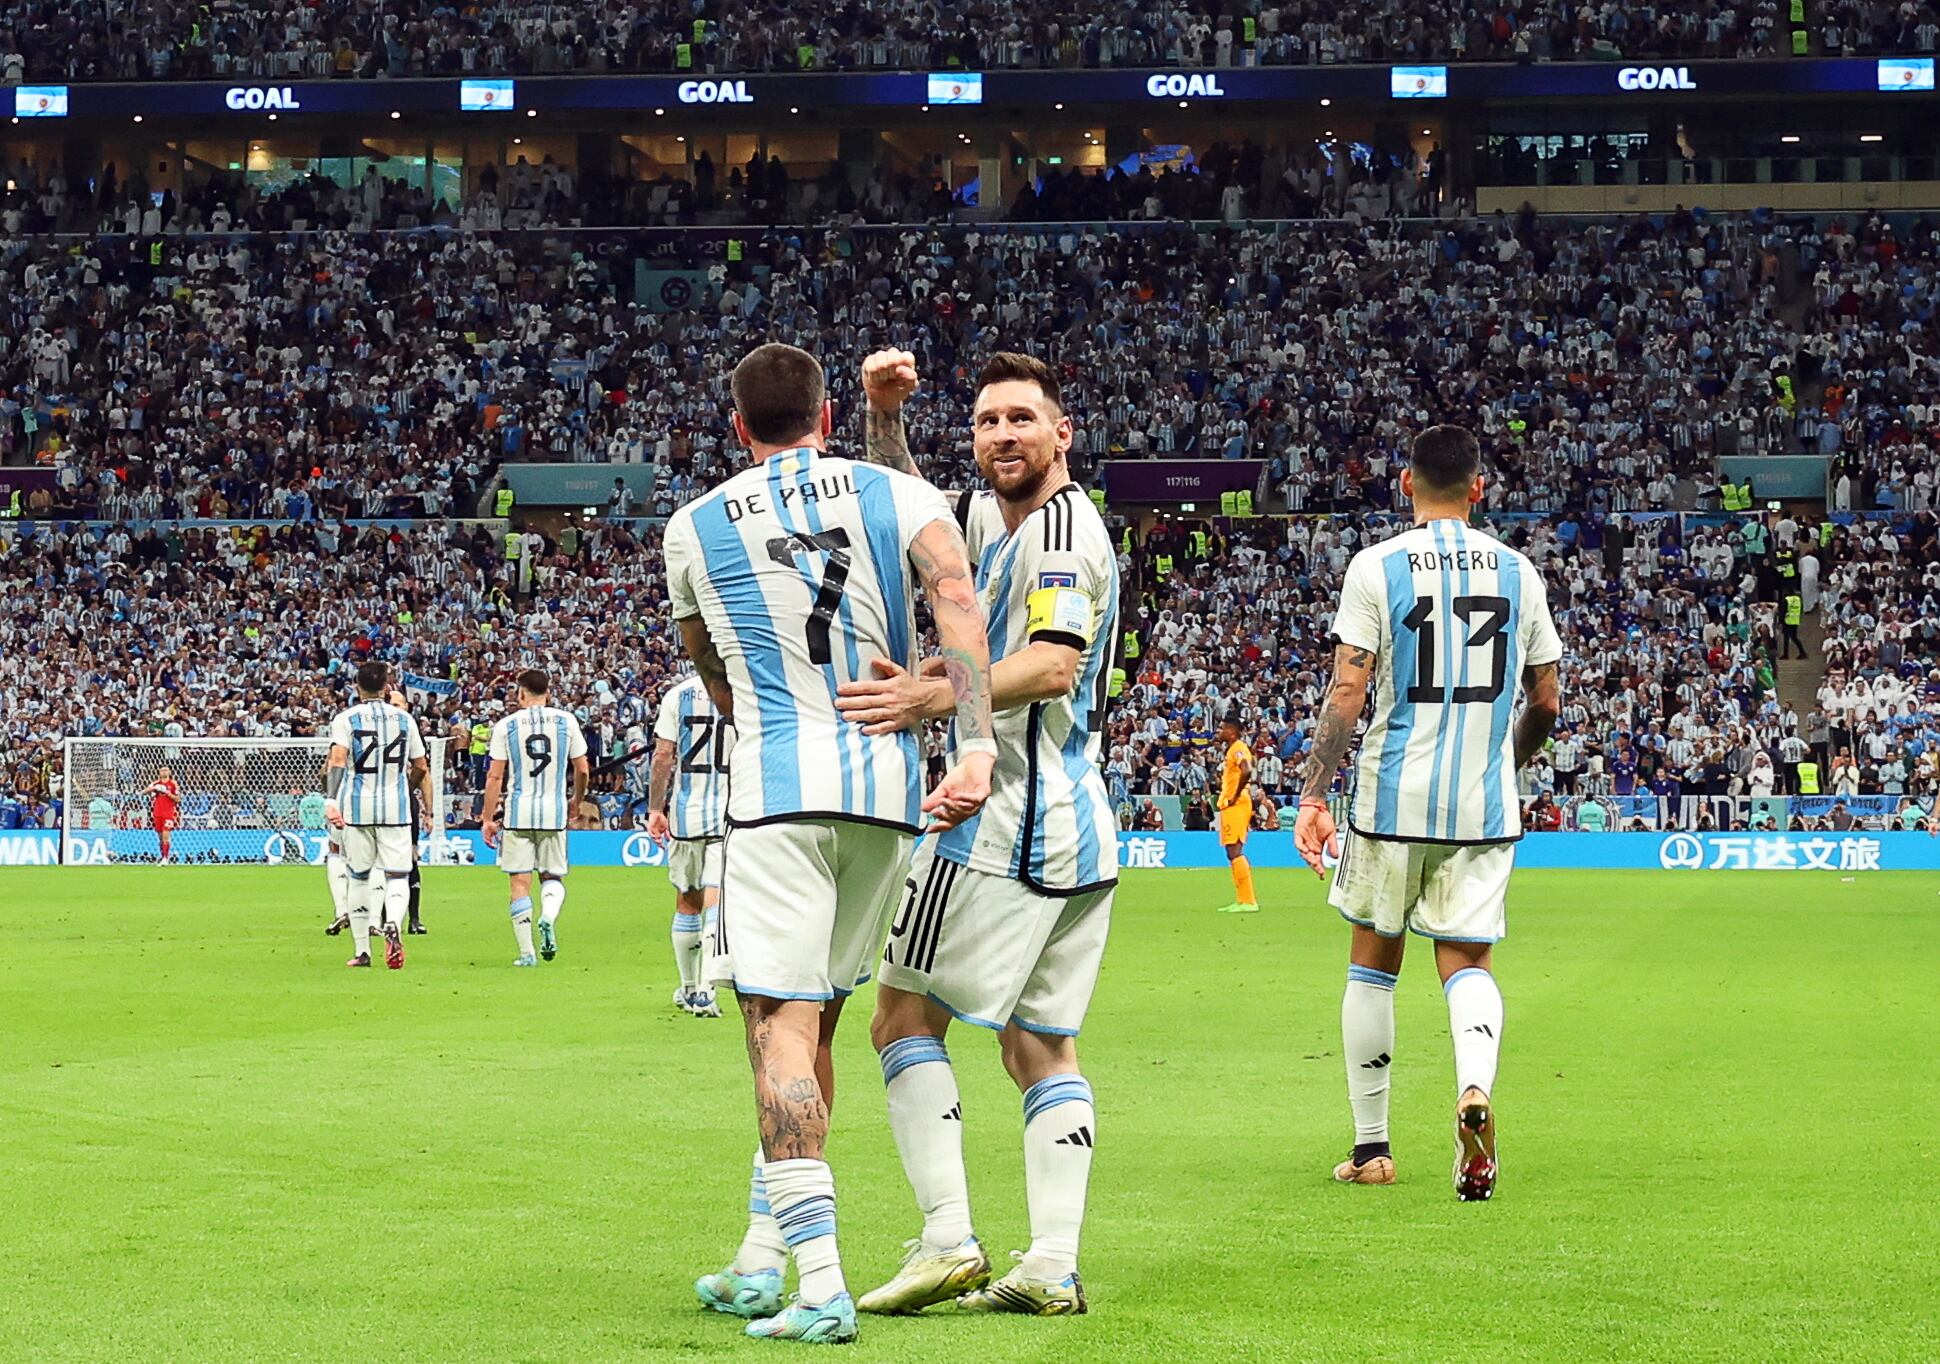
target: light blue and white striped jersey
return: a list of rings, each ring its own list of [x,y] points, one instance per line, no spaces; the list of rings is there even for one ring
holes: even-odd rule
[[[341,814],[348,824],[360,826],[408,826],[413,823],[409,789],[409,767],[413,760],[427,758],[427,750],[414,719],[407,712],[380,700],[369,700],[337,714],[330,727],[331,745],[343,747],[347,753],[345,780],[339,794]]]
[[[926,524],[953,519],[945,498],[922,479],[802,448],[775,454],[680,509],[670,521],[664,543],[672,614],[679,620],[699,614],[725,663],[733,695],[736,738],[730,761],[729,820],[734,826],[801,818],[845,818],[915,830],[919,824],[923,759],[914,733],[867,736],[835,709],[838,685],[872,677],[871,661],[884,657],[912,670],[916,663],[915,599],[920,587],[907,552]]]
[[[1512,724],[1522,670],[1560,660],[1562,650],[1540,574],[1524,555],[1458,520],[1434,521],[1359,552],[1349,564],[1332,633],[1340,643],[1376,652],[1374,718],[1362,742],[1348,823],[1365,836],[1412,842],[1484,844],[1514,841],[1522,835]]]
[[[562,830],[569,827],[573,761],[587,755],[587,743],[577,718],[568,711],[550,706],[529,706],[517,710],[494,723],[489,742],[488,758],[507,763],[502,822],[506,828],[517,830]]]
[[[724,834],[728,773],[735,732],[733,724],[720,716],[698,675],[685,678],[666,693],[660,704],[654,729],[655,738],[673,744],[675,766],[667,816],[673,837],[680,839],[717,839]]]
[[[995,493],[979,492],[965,505],[965,532],[987,618],[993,663],[1039,639],[1058,640],[1081,650],[1071,694],[998,713],[994,718],[998,750],[990,798],[978,815],[939,837],[937,856],[982,872],[1018,879],[1042,893],[1070,894],[1111,884],[1118,877],[1117,821],[1100,769],[1101,745],[1113,649],[1118,639],[1119,585],[1116,552],[1095,505],[1074,485],[1067,485],[1009,534]]]

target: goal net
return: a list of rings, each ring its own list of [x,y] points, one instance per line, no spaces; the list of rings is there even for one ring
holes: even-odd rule
[[[64,860],[72,864],[155,863],[162,857],[155,784],[166,775],[179,791],[170,838],[170,861],[177,864],[322,862],[328,833],[322,810],[323,776],[331,743],[327,738],[69,738],[64,745],[64,799],[62,821]],[[437,799],[429,838],[419,828],[421,861],[449,861],[444,831],[448,802],[445,785],[447,739],[426,739]]]

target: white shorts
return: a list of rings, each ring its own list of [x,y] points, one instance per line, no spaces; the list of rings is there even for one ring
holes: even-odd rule
[[[1410,930],[1423,937],[1454,942],[1494,943],[1506,936],[1506,893],[1514,860],[1514,844],[1460,846],[1370,839],[1351,830],[1344,830],[1342,857],[1334,877],[1328,901],[1350,922],[1372,929],[1384,937],[1397,938]]]
[[[353,875],[365,875],[373,871],[402,874],[410,872],[414,865],[415,845],[414,828],[405,825],[375,826],[345,825],[336,835],[348,868]]]
[[[932,999],[962,1021],[996,1030],[1012,1022],[1032,1032],[1070,1036],[1078,1034],[1097,980],[1108,931],[1114,887],[1063,897],[1042,894],[1011,878],[992,875],[935,857],[936,840],[926,840],[916,855],[879,972],[882,984]]]
[[[565,876],[568,872],[567,834],[562,830],[524,830],[504,829],[498,856],[499,869],[509,874],[527,874],[536,873],[547,876]]]
[[[706,889],[718,889],[721,884],[722,854],[722,839],[673,839],[669,849],[667,863],[670,880],[676,891],[683,894]]]
[[[870,978],[899,889],[907,873],[913,835],[898,829],[843,820],[816,819],[731,828],[723,844],[716,961],[711,978],[746,994],[782,999],[824,1000],[847,995]]]

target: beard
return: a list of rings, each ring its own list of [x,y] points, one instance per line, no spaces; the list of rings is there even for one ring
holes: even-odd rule
[[[1000,499],[1009,502],[1030,502],[1040,496],[1055,464],[1055,457],[1041,464],[1036,464],[1025,454],[1023,466],[1013,471],[1004,471],[999,469],[997,460],[993,459],[985,474],[986,480]]]

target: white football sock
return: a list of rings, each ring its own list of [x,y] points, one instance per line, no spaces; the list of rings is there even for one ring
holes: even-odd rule
[[[369,878],[351,877],[347,885],[348,913],[355,954],[367,955],[370,948]]]
[[[566,887],[563,879],[541,879],[541,916],[545,923],[555,923],[566,897]]]
[[[1389,1101],[1395,1029],[1393,995],[1398,976],[1369,967],[1350,964],[1340,1015],[1346,1076],[1357,1146],[1389,1141]]]
[[[1480,967],[1467,967],[1451,975],[1443,985],[1450,1019],[1458,1094],[1471,1087],[1491,1094],[1496,1074],[1503,1023],[1503,1000],[1491,973]]]
[[[708,904],[703,911],[700,946],[698,952],[699,972],[698,979],[703,990],[711,990],[716,986],[715,971],[715,945],[718,932],[718,905]]]
[[[700,957],[702,916],[677,911],[673,917],[672,940],[680,982],[684,990],[691,992],[697,988]]]
[[[514,930],[519,952],[522,957],[531,957],[535,955],[531,917],[532,903],[530,896],[523,896],[511,901],[510,906],[511,922]]]
[[[733,1269],[745,1274],[769,1269],[783,1270],[788,1260],[788,1245],[772,1213],[764,1177],[765,1158],[758,1145],[753,1156],[749,1202],[749,1226],[733,1261]]]
[[[387,929],[394,929],[401,935],[406,929],[410,892],[408,876],[385,876],[383,894],[384,917]]]
[[[350,882],[346,863],[340,854],[328,854],[325,859],[326,875],[333,907],[333,924],[337,919],[347,917]]]
[[[765,1162],[763,1174],[772,1213],[798,1266],[800,1301],[810,1306],[823,1304],[846,1290],[837,1244],[835,1191],[832,1173],[826,1161],[806,1158]]]
[[[962,1116],[958,1087],[942,1039],[914,1035],[887,1044],[880,1054],[892,1130],[905,1171],[925,1220],[922,1239],[925,1251],[935,1252],[958,1246],[972,1231],[967,1182],[963,1161]]]
[[[1036,1083],[1024,1094],[1024,1147],[1028,1202],[1032,1241],[1022,1263],[1023,1272],[1030,1278],[1056,1282],[1075,1272],[1097,1121],[1089,1083],[1079,1075],[1057,1074]]]

